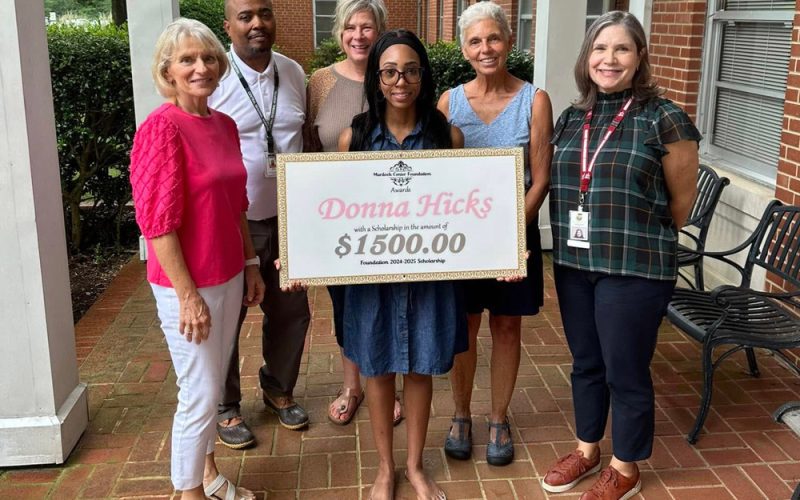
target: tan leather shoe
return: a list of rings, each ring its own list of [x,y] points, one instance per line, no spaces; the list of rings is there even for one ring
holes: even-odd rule
[[[637,494],[641,489],[641,482],[638,467],[636,467],[636,472],[634,477],[629,478],[623,475],[610,465],[602,471],[600,477],[590,489],[583,493],[579,500],[626,500]]]
[[[546,474],[542,480],[542,486],[547,492],[558,493],[570,490],[574,487],[583,479],[589,475],[593,474],[600,470],[600,456],[599,449],[594,460],[590,460],[585,457],[582,451],[578,450],[574,451],[558,459],[556,463]]]

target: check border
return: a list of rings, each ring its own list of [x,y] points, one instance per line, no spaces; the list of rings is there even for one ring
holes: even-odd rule
[[[405,150],[361,152],[299,153],[277,154],[278,217],[280,273],[280,286],[283,287],[289,284],[291,267],[288,245],[287,206],[286,163],[299,163],[372,160],[398,160],[428,158],[459,158],[513,156],[515,160],[516,194],[517,218],[518,264],[516,268],[479,271],[459,271],[416,273],[394,273],[382,274],[303,278],[303,282],[311,286],[321,285],[370,284],[381,283],[449,280],[481,279],[527,275],[526,242],[524,172],[523,147],[515,148],[474,148],[439,150]]]

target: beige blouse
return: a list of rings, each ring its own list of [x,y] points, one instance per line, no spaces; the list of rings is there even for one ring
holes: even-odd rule
[[[353,117],[367,109],[367,102],[364,94],[363,83],[349,79],[337,73],[332,65],[313,73],[308,82],[307,93],[307,114],[304,129],[304,152],[333,152],[338,151],[338,139],[341,131],[350,126]]]

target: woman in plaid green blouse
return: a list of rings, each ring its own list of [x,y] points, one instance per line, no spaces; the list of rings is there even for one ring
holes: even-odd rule
[[[596,482],[580,499],[628,499],[641,489],[637,461],[647,459],[652,453],[654,426],[654,395],[649,366],[655,349],[658,329],[675,283],[678,230],[685,221],[695,198],[700,134],[682,109],[662,96],[651,76],[645,34],[639,22],[629,13],[614,10],[597,19],[589,29],[574,70],[580,96],[558,119],[551,142],[556,146],[551,169],[550,205],[554,240],[554,274],[565,333],[573,358],[572,385],[578,445],[576,450],[558,460],[541,482],[544,489],[553,492],[566,491],[601,468],[599,441],[603,438],[610,407],[612,411],[613,457]]]

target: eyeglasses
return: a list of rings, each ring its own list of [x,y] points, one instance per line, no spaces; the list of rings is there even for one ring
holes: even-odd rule
[[[384,85],[396,85],[401,77],[409,84],[416,84],[420,82],[424,68],[410,68],[405,71],[400,71],[393,68],[386,68],[378,71],[379,78]]]

